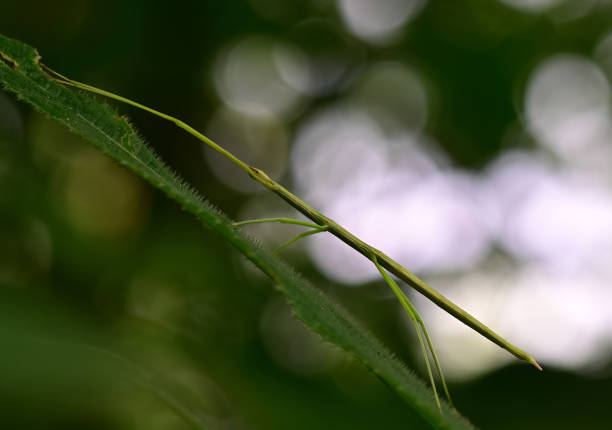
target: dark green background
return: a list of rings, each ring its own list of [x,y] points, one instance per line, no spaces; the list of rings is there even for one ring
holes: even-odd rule
[[[54,191],[65,164],[88,146],[1,92],[0,103],[0,160],[6,168],[0,184],[0,403],[0,427],[10,429],[70,429],[187,428],[149,391],[131,383],[131,368],[108,351],[153,372],[161,383],[222,428],[297,429],[427,428],[406,404],[358,364],[344,357],[331,370],[314,376],[297,375],[275,364],[264,347],[258,327],[262,309],[275,295],[269,281],[241,269],[240,258],[226,244],[154,190],[142,190],[137,223],[112,235],[84,235],[70,224]],[[205,1],[195,2],[58,0],[33,2],[6,0],[0,6],[0,32],[38,48],[46,64],[65,75],[110,90],[172,114],[201,129],[219,103],[208,75],[219,49],[243,35],[260,34],[291,40],[293,27],[306,19],[321,18],[343,27],[332,1],[285,1],[275,21],[259,16],[247,1]],[[364,64],[387,59],[416,63],[425,77],[437,81],[437,92],[426,128],[457,165],[477,170],[499,153],[507,126],[517,119],[516,94],[535,62],[558,51],[590,55],[599,38],[612,27],[612,8],[602,8],[578,20],[558,24],[548,16],[519,13],[492,0],[432,0],[396,43],[387,47],[371,46],[345,35]],[[548,367],[541,375],[518,363],[479,379],[450,387],[459,410],[483,429],[608,428],[611,417],[609,372],[590,379]],[[145,113],[119,106],[171,166],[231,217],[235,217],[246,197],[217,182],[202,160],[200,144],[181,131]],[[410,365],[388,303],[373,310],[366,291],[380,286],[366,286],[362,292],[332,284],[303,258],[296,263],[304,274],[346,303]],[[152,302],[164,307],[164,287],[181,300],[178,315],[172,306],[150,319],[134,315],[130,286],[135,278],[151,283]],[[290,128],[318,107],[331,103],[336,95],[311,99],[304,111],[290,121]],[[315,47],[328,48],[324,33],[319,40],[308,41]],[[90,192],[98,192],[94,180]]]

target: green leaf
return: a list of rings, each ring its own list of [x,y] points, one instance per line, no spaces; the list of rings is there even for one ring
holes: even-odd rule
[[[456,414],[445,402],[442,406],[442,414],[438,411],[432,392],[347,311],[329,297],[316,289],[285,264],[234,227],[228,218],[177,177],[154,153],[123,118],[107,105],[98,102],[89,95],[60,85],[44,72],[39,63],[40,57],[34,48],[0,35],[0,80],[5,88],[53,119],[61,123],[162,191],[199,219],[206,226],[214,230],[243,254],[272,279],[282,293],[286,295],[296,314],[305,324],[324,338],[351,353],[391,387],[426,420],[436,429],[474,429],[467,421]]]

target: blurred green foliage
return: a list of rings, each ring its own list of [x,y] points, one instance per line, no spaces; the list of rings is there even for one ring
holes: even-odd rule
[[[360,366],[335,351],[328,351],[280,311],[269,312],[282,306],[267,280],[252,272],[221,240],[156,192],[97,153],[71,134],[0,92],[0,427],[27,429],[150,429],[187,428],[172,410],[141,381],[134,381],[134,373],[161,375],[163,390],[199,409],[199,415],[220,428],[307,429],[425,428],[425,424],[395,395]],[[342,27],[332,0],[283,2],[270,0],[266,15],[246,1],[208,1],[190,2],[61,0],[54,2],[3,1],[0,14],[0,32],[37,47],[50,66],[64,74],[163,109],[202,129],[218,103],[210,78],[213,62],[222,47],[246,34],[260,34],[298,41],[297,25],[308,19],[321,19]],[[490,0],[430,1],[419,17],[405,29],[397,43],[383,48],[363,44],[344,34],[350,49],[337,53],[358,59],[358,66],[383,59],[409,62],[437,82],[427,129],[456,163],[476,170],[500,152],[507,126],[516,120],[517,94],[531,66],[544,56],[560,50],[590,55],[597,41],[611,28],[612,9],[606,6],[579,19],[561,23],[545,15],[528,15]],[[595,380],[547,369],[541,376],[515,365],[474,381],[449,387],[459,410],[481,428],[606,428],[612,417],[607,404],[612,378],[604,374]],[[200,145],[174,128],[143,113],[122,107],[164,159],[229,215],[236,217],[246,197],[217,181],[202,161]],[[412,367],[411,357],[401,344],[390,303],[370,299],[380,284],[350,290],[325,279],[308,261],[295,256],[295,263],[309,277],[343,301]],[[322,366],[302,367],[275,355],[267,342],[279,342],[297,339],[298,357],[316,350],[326,358],[311,359]],[[266,314],[287,325],[287,332],[265,337]],[[323,34],[306,40],[312,50],[335,49]],[[290,122],[337,97],[334,93],[314,100]]]

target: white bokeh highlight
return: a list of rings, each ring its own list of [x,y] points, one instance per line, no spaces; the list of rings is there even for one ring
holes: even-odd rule
[[[526,89],[525,108],[527,127],[537,140],[559,155],[569,159],[607,139],[611,129],[610,120],[610,87],[605,75],[593,62],[581,57],[565,54],[561,54],[545,60],[539,64],[532,74]]]
[[[296,107],[300,100],[300,87],[304,77],[299,75],[303,60],[303,56],[296,47],[263,36],[249,36],[228,47],[220,54],[215,63],[213,80],[217,91],[220,97],[225,104],[233,109],[252,115],[277,115],[285,113]]]
[[[394,37],[397,33],[407,22],[415,17],[425,5],[425,0],[380,0],[376,1],[366,0],[338,0],[338,6],[341,16],[349,30],[358,37],[367,41],[374,43],[385,43]]]
[[[540,155],[516,152],[503,155],[490,167],[485,188],[485,199],[489,213],[488,217],[501,244],[519,260],[541,265],[561,271],[578,270],[599,261],[612,250],[612,195],[608,185],[595,175],[573,171],[555,165]]]

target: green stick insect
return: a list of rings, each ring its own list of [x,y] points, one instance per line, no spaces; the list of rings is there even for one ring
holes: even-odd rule
[[[440,410],[440,405],[427,350],[429,349],[449,403],[452,404],[440,365],[428,332],[422,319],[408,298],[389,274],[392,274],[428,298],[440,307],[468,326],[520,359],[528,362],[541,371],[541,367],[532,356],[512,344],[464,310],[438,292],[398,263],[379,250],[362,241],[338,224],[315,209],[273,180],[263,171],[246,163],[216,143],[181,120],[115,94],[65,77],[43,65],[46,71],[59,83],[114,99],[146,111],[173,123],[227,158],[243,170],[253,179],[280,197],[313,223],[285,218],[270,218],[244,221],[235,223],[235,227],[254,223],[277,222],[303,226],[311,229],[297,236],[275,250],[276,253],[300,239],[317,233],[328,232],[344,242],[363,255],[375,265],[386,282],[392,290],[414,325],[424,358],[437,405]]]

